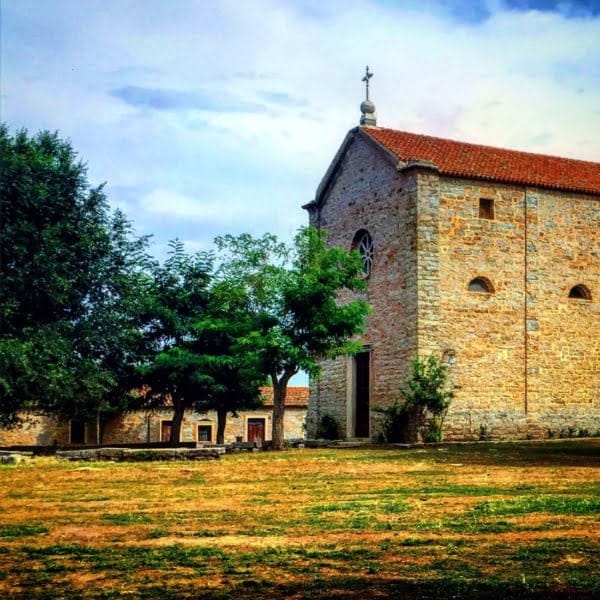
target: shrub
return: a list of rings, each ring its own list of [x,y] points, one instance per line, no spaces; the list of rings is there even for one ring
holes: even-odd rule
[[[325,414],[320,417],[317,427],[316,434],[317,439],[337,440],[340,439],[340,428],[337,420],[329,414]]]
[[[453,389],[447,389],[448,377],[447,366],[436,357],[431,355],[423,359],[416,357],[411,364],[411,372],[402,391],[403,402],[396,401],[387,408],[373,409],[384,414],[382,426],[382,437],[384,442],[409,442],[416,441],[420,433],[426,442],[438,442],[442,440],[443,423],[450,403],[454,395]]]
[[[488,430],[488,426],[485,424],[481,424],[479,427],[479,441],[488,441],[492,438]]]
[[[384,416],[381,428],[381,433],[379,441],[386,443],[395,443],[404,442],[410,438],[409,429],[412,421],[409,408],[405,403],[396,401],[387,408],[375,408],[374,411],[382,413]]]
[[[427,424],[427,429],[425,433],[425,442],[435,443],[436,442],[441,442],[443,438],[443,433],[442,428],[445,415],[434,415],[428,419]]]

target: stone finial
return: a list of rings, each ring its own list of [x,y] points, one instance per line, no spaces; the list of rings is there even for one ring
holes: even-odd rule
[[[366,85],[366,97],[360,107],[362,115],[361,113],[360,125],[376,126],[376,119],[375,106],[369,97],[369,81],[373,74],[369,69],[368,64],[366,67],[365,76],[361,79]]]

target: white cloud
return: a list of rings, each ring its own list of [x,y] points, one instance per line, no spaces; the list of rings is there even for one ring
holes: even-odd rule
[[[58,129],[88,161],[92,182],[108,181],[107,192],[114,203],[124,208],[143,232],[155,231],[158,245],[175,236],[205,244],[223,230],[273,231],[288,238],[306,218],[299,206],[309,200],[347,130],[357,124],[364,89],[360,80],[366,62],[375,73],[371,88],[381,125],[470,141],[600,161],[600,68],[600,17],[568,17],[570,11],[555,12],[508,9],[508,3],[489,0],[461,16],[465,3],[429,0],[397,3],[357,0],[327,2],[274,0],[166,3],[162,0],[129,1],[103,0],[64,0],[54,3],[24,0],[3,4],[1,117],[14,127]],[[153,110],[152,101],[173,100],[169,106]],[[246,105],[260,110],[233,110]]]
[[[164,189],[157,189],[145,196],[141,202],[141,208],[149,213],[161,217],[168,216],[178,219],[189,219],[214,222],[222,224],[233,221],[248,219],[248,214],[252,212],[252,208],[240,202],[223,199],[219,200],[212,198],[205,199],[184,195],[172,190]]]

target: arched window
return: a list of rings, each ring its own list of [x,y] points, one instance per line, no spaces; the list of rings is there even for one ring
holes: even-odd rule
[[[489,279],[482,277],[476,277],[469,282],[468,287],[468,291],[472,292],[481,293],[486,293],[490,294],[494,292],[494,289]]]
[[[570,289],[568,298],[578,299],[591,300],[591,294],[590,290],[584,284],[579,284]]]
[[[360,230],[355,234],[351,249],[358,250],[361,256],[363,264],[363,274],[367,277],[370,275],[373,264],[373,241],[369,232],[365,230]]]

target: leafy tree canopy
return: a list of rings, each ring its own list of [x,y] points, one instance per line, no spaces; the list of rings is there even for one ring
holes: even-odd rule
[[[361,290],[366,286],[361,275],[362,264],[358,253],[327,246],[324,233],[312,228],[304,228],[298,233],[292,246],[287,247],[270,234],[255,238],[248,234],[216,238],[221,264],[216,277],[234,284],[248,296],[247,304],[253,321],[251,329],[240,341],[239,346],[258,355],[264,372],[270,377],[274,390],[273,447],[283,448],[283,420],[288,380],[301,369],[316,377],[320,374],[319,360],[360,351],[361,343],[352,338],[362,331],[369,306],[362,300],[339,301],[342,290]]]
[[[57,411],[69,415],[89,416],[121,405],[123,393],[133,382],[133,366],[143,343],[138,325],[147,278],[145,274],[147,239],[134,237],[129,223],[120,212],[111,213],[102,187],[90,188],[85,168],[68,142],[61,140],[56,133],[43,132],[30,137],[25,130],[12,135],[3,124],[0,129],[0,232],[1,236],[0,339],[0,423],[10,425],[18,422],[17,410],[28,408]]]
[[[209,253],[186,254],[180,241],[173,241],[168,261],[154,268],[154,285],[150,295],[147,334],[152,341],[154,355],[141,368],[142,379],[148,387],[147,397],[152,401],[172,404],[174,409],[171,442],[178,442],[184,410],[192,408],[199,411],[216,410],[218,415],[217,441],[222,443],[227,413],[257,406],[259,402],[259,387],[265,380],[259,368],[257,357],[238,346],[239,338],[249,331],[250,319],[245,294],[229,282],[214,282],[213,277],[213,256]]]
[[[203,370],[209,381],[205,395],[199,399],[196,405],[199,410],[214,409],[217,413],[218,420],[217,433],[217,443],[223,443],[227,414],[259,407],[262,403],[260,389],[266,382],[266,377],[262,369],[261,357],[255,350],[244,345],[241,341],[251,332],[254,323],[248,304],[248,296],[237,286],[228,282],[215,282],[211,289],[210,298],[204,318],[197,323],[195,329],[199,347],[204,347],[204,359]]]

